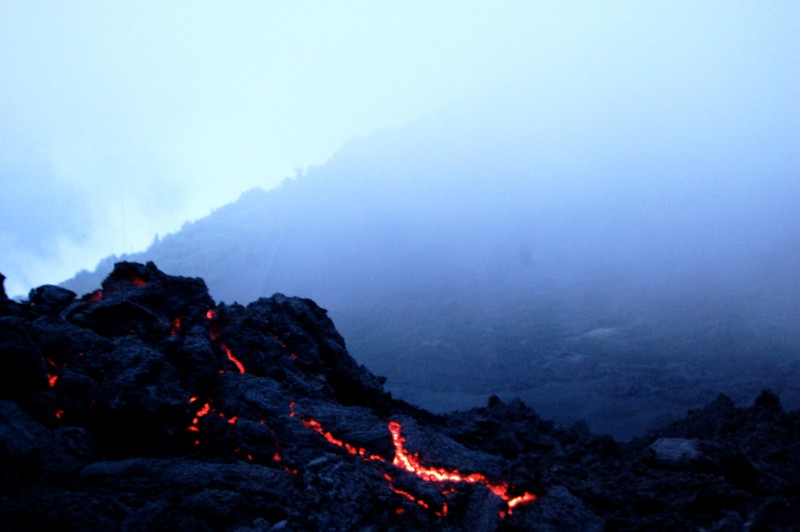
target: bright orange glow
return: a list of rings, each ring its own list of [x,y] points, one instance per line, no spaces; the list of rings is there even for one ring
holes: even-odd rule
[[[426,509],[430,509],[430,505],[426,502],[424,500],[418,499],[410,493],[400,489],[396,488],[393,484],[393,479],[388,473],[384,473],[384,477],[387,481],[390,489],[397,494],[409,500],[418,504]],[[447,506],[444,502],[441,512],[433,512],[439,516],[447,516]]]
[[[421,464],[416,453],[412,454],[407,451],[404,446],[405,440],[400,433],[401,427],[399,422],[391,421],[388,426],[395,449],[394,465],[415,474],[425,481],[444,482],[442,481],[457,482],[481,483],[496,495],[507,502],[510,515],[514,506],[534,501],[536,496],[527,492],[520,496],[514,497],[509,497],[507,484],[492,484],[484,475],[477,473],[463,475],[457,470],[450,471],[443,468],[428,467]]]
[[[366,459],[386,461],[384,459],[376,455],[367,456],[367,449],[355,447],[334,437],[331,432],[326,432],[317,421],[312,419],[306,420],[301,420],[301,421],[305,427],[323,436],[327,441],[344,449],[351,454],[363,457]],[[294,407],[295,403],[293,401],[290,405],[290,416],[295,417]]]
[[[172,325],[171,335],[174,336],[178,334],[180,330],[181,326],[181,319],[178,317],[173,320]]]
[[[233,355],[230,349],[224,344],[220,345],[226,353],[227,358],[234,363],[237,367],[240,373],[242,374],[246,373],[245,369],[242,363],[237,359]]]
[[[62,409],[58,409],[55,413],[55,417],[60,421],[64,413],[64,410]]]
[[[84,298],[91,302],[97,302],[103,299],[103,291],[101,290],[96,290]]]
[[[513,508],[520,504],[525,504],[536,500],[536,496],[528,492],[523,493],[525,494],[510,499],[508,502],[509,509],[509,513],[512,513]]]
[[[206,318],[210,321],[212,321],[209,332],[211,340],[216,341],[220,334],[219,328],[219,324],[215,321],[217,317],[217,312],[213,309],[208,309],[206,313]]]
[[[54,387],[59,377],[54,374],[48,374],[48,382],[50,387]],[[48,366],[54,370],[58,370],[58,365],[51,358],[47,357],[45,359]]]
[[[416,475],[423,480],[429,482],[452,482],[482,483],[493,493],[508,504],[508,515],[512,514],[513,508],[521,504],[526,504],[536,500],[536,496],[528,492],[518,496],[511,497],[508,493],[508,487],[507,483],[493,484],[483,475],[479,473],[462,474],[457,470],[448,470],[443,468],[429,467],[421,464],[417,453],[410,453],[405,447],[405,439],[401,434],[401,424],[396,421],[390,421],[388,427],[395,450],[395,455],[392,461],[393,465]],[[319,422],[313,419],[301,419],[302,424],[307,428],[321,435],[330,443],[345,449],[348,453],[360,456],[366,459],[387,462],[387,460],[377,455],[369,454],[366,449],[355,447],[335,437],[331,432],[325,431]],[[429,504],[415,498],[412,494],[395,488],[388,473],[384,475],[393,491],[419,504],[425,508],[429,508]],[[290,417],[297,417],[294,408],[296,404],[293,400],[290,404]],[[441,511],[437,515],[447,515],[447,506],[445,502]],[[442,489],[444,496],[452,492],[453,487]],[[505,513],[501,512],[501,518]]]
[[[226,417],[223,413],[213,410],[209,402],[206,402],[196,414],[187,430],[192,432],[199,433],[201,432],[199,426],[199,418],[200,418],[212,413],[218,415],[221,419],[226,419]],[[238,421],[238,416],[234,416],[227,419],[227,422],[232,425],[236,424]],[[189,400],[190,404],[196,402],[198,398],[193,396]],[[195,445],[199,445],[199,440],[195,440]],[[240,452],[242,448],[237,448],[235,452]]]
[[[210,403],[205,403],[203,407],[196,413],[196,415],[192,421],[192,426],[187,429],[193,430],[198,427],[192,427],[197,425],[199,421],[199,418],[204,416],[208,414],[211,410]],[[189,401],[193,402],[197,398],[193,398]]]

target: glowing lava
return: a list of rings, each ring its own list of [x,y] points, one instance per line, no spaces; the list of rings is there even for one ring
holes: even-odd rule
[[[48,374],[48,382],[50,387],[55,387],[57,381],[59,377],[54,372],[58,370],[58,366],[51,358],[45,358],[48,367],[52,368],[53,372]]]
[[[426,467],[419,462],[417,453],[412,454],[404,447],[405,439],[401,434],[401,424],[396,421],[390,421],[388,426],[395,449],[394,465],[415,474],[425,481],[442,482],[456,482],[479,483],[483,484],[496,495],[508,503],[510,515],[515,506],[534,501],[536,496],[528,492],[516,497],[509,497],[507,484],[492,484],[483,474],[475,473],[464,475],[455,469],[451,471],[442,468]]]
[[[395,466],[414,474],[424,481],[440,483],[444,482],[453,483],[458,483],[462,482],[483,484],[493,493],[507,503],[509,515],[513,513],[513,508],[519,505],[529,503],[535,500],[536,496],[528,492],[518,496],[512,497],[508,494],[508,487],[507,483],[493,484],[483,475],[479,473],[463,474],[456,470],[424,466],[420,463],[418,453],[410,453],[405,447],[405,439],[401,434],[401,424],[396,421],[390,421],[388,427],[395,450],[395,455],[391,463]],[[313,419],[300,419],[305,427],[321,435],[330,443],[345,449],[348,453],[359,456],[366,460],[389,461],[379,456],[369,453],[366,449],[356,447],[336,438],[329,431],[325,431],[319,422]],[[386,472],[385,477],[393,491],[429,510],[431,506],[426,502],[405,491],[396,488],[390,475]],[[440,516],[447,515],[447,506],[445,502],[440,512],[434,512]],[[294,408],[296,402],[291,402],[290,407],[290,417],[297,417]],[[452,493],[452,489],[446,489],[441,492],[445,495]],[[506,516],[505,512],[500,512],[501,517]]]
[[[225,344],[221,344],[221,346],[226,353],[227,358],[235,364],[241,374],[246,373],[245,369],[242,363],[237,359],[233,355],[231,351]]]
[[[83,297],[83,300],[86,301],[93,302],[97,302],[103,299],[103,291],[99,289]]]
[[[217,414],[221,419],[226,419],[229,424],[234,425],[238,422],[238,416],[234,416],[230,418],[226,418],[225,414],[214,410],[211,406],[210,402],[206,402],[201,409],[197,411],[191,423],[186,430],[197,433],[201,432],[199,425],[200,418],[212,414]],[[189,400],[190,403],[194,403],[199,399],[196,397],[191,397]],[[195,438],[194,445],[200,445],[200,440]],[[241,449],[237,449],[238,452]]]

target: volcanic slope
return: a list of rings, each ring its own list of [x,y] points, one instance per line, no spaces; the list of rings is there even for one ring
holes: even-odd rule
[[[412,163],[407,133],[391,132],[349,146],[330,163],[272,191],[251,190],[235,202],[157,242],[146,251],[124,258],[141,262],[151,260],[177,275],[202,275],[216,299],[245,302],[276,291],[310,297],[330,311],[355,357],[389,379],[386,386],[397,396],[438,412],[480,405],[490,393],[508,399],[517,395],[546,415],[564,423],[591,418],[592,428],[624,439],[640,435],[710,401],[721,391],[742,405],[766,387],[779,391],[787,405],[800,406],[797,324],[800,314],[800,289],[793,271],[798,249],[760,231],[770,224],[763,220],[744,220],[736,209],[717,218],[714,239],[673,225],[705,227],[701,219],[685,219],[710,209],[684,204],[666,182],[631,179],[629,192],[617,194],[583,181],[577,192],[557,179],[538,181],[521,161],[466,160],[462,180],[451,177],[455,163],[431,146]],[[117,258],[108,258],[93,274],[85,273],[62,285],[79,293],[95,289]],[[490,185],[491,175],[522,173],[518,180]],[[702,195],[687,184],[681,194]],[[760,242],[764,249],[752,250],[746,242]],[[736,227],[750,223],[749,235]],[[740,249],[730,246],[743,239]]]
[[[482,404],[490,393],[508,399],[517,395],[544,414],[565,423],[590,418],[593,428],[622,438],[640,435],[714,399],[721,391],[743,405],[766,386],[779,392],[787,405],[800,406],[800,332],[800,279],[796,274],[800,253],[798,122],[792,112],[796,90],[777,77],[772,84],[731,71],[729,78],[698,71],[677,95],[663,79],[642,73],[627,90],[609,79],[566,64],[545,76],[505,83],[407,125],[351,141],[324,163],[268,192],[256,190],[124,260],[153,261],[170,273],[203,276],[215,299],[244,302],[276,292],[312,298],[330,311],[355,357],[389,379],[386,385],[395,395],[438,412]],[[95,289],[117,258],[109,258],[92,274],[82,274],[63,286],[79,293]],[[752,82],[754,92],[735,92]]]
[[[583,423],[564,430],[544,420],[521,402],[491,398],[487,406],[446,416],[434,415],[391,397],[382,387],[383,380],[355,362],[326,313],[311,300],[274,295],[246,305],[214,303],[201,279],[165,275],[153,264],[118,263],[99,289],[79,298],[72,292],[49,284],[32,290],[28,301],[14,302],[0,294],[0,379],[0,527],[4,530],[56,529],[71,530],[355,530],[676,530],[680,529],[749,530],[791,529],[800,519],[800,412],[785,413],[776,395],[764,391],[751,408],[738,408],[725,396],[649,437],[621,445],[608,436],[594,437]]]

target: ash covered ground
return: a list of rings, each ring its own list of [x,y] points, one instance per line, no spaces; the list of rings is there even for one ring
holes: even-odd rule
[[[383,387],[383,381],[353,359],[326,312],[310,300],[276,295],[245,305],[215,303],[201,279],[166,275],[155,264],[118,263],[98,291],[81,296],[58,286],[36,287],[25,301],[0,300],[0,353],[3,363],[0,409],[0,525],[3,529],[132,530],[173,529],[212,530],[697,530],[792,530],[800,518],[800,411],[785,412],[777,395],[764,390],[749,407],[739,407],[724,394],[678,421],[626,443],[591,433],[586,422],[563,427],[544,419],[520,400],[490,397],[485,407],[436,415],[394,398]]]

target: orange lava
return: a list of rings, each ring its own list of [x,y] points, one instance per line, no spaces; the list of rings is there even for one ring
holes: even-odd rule
[[[355,447],[334,437],[330,432],[326,432],[316,420],[311,419],[309,420],[301,420],[304,426],[305,426],[311,430],[318,433],[331,443],[345,449],[348,453],[366,458],[376,460],[384,460],[376,455],[367,456],[367,449]]]
[[[482,483],[493,493],[507,503],[509,515],[513,513],[513,508],[522,504],[526,504],[536,500],[536,495],[527,492],[521,495],[512,497],[508,493],[508,487],[507,483],[493,484],[483,475],[479,473],[462,474],[457,470],[448,470],[443,468],[429,467],[420,463],[418,453],[411,453],[404,447],[405,439],[401,434],[401,424],[396,421],[390,421],[388,425],[395,451],[395,456],[391,463],[395,466],[414,474],[423,480],[429,482],[452,482]],[[377,455],[369,454],[366,449],[355,447],[337,438],[330,431],[325,431],[319,422],[313,419],[300,419],[305,427],[321,435],[329,442],[344,449],[351,454],[356,455],[368,460],[389,461]],[[430,505],[409,493],[394,487],[391,476],[386,472],[385,477],[389,483],[389,487],[396,493],[428,509]],[[290,417],[297,417],[294,408],[296,402],[290,402]],[[435,513],[440,516],[447,515],[447,506],[445,502],[441,511]],[[443,494],[451,493],[451,489],[444,489]],[[505,517],[505,512],[501,512],[501,517]]]
[[[139,287],[142,287],[147,286],[148,283],[137,276],[134,276],[129,279],[130,282],[135,285]]]
[[[218,317],[217,312],[213,309],[208,309],[206,313],[206,318],[211,321],[209,334],[212,340],[215,341],[219,338],[220,333],[219,328],[219,323],[215,321]]]
[[[443,468],[428,467],[423,465],[419,462],[417,453],[412,454],[404,447],[405,440],[400,433],[401,429],[400,423],[396,421],[390,421],[388,426],[395,449],[395,457],[392,464],[415,474],[425,481],[442,482],[458,482],[479,483],[483,484],[496,495],[507,502],[510,515],[515,506],[534,501],[536,496],[527,492],[522,495],[514,497],[509,497],[507,484],[492,484],[483,474],[473,473],[466,475],[462,474],[457,470],[447,470]]]
[[[53,373],[48,373],[48,382],[50,387],[54,387],[59,377]],[[50,358],[45,358],[46,362],[48,366],[54,370],[58,370],[58,365]]]
[[[196,425],[198,424],[199,418],[204,416],[208,414],[211,410],[210,403],[205,403],[203,407],[197,412],[195,417],[192,421],[192,425],[195,427],[189,427],[189,430],[197,429]],[[196,398],[193,398],[189,401],[193,403]]]
[[[103,299],[103,291],[101,290],[97,290],[85,296],[84,295],[84,300],[88,300],[90,302],[97,302]]]
[[[227,358],[235,364],[241,374],[246,373],[245,369],[242,363],[237,359],[233,355],[231,351],[225,344],[221,344],[221,346],[226,353]]]

